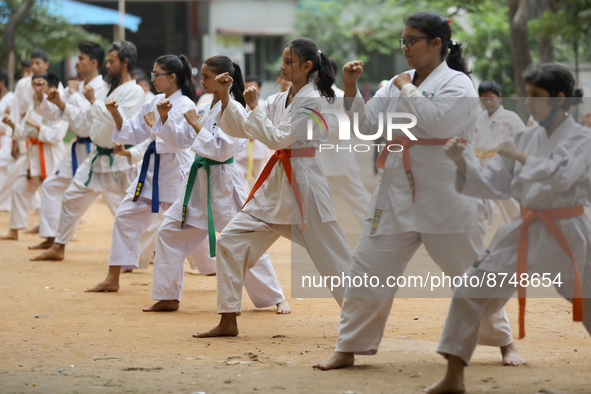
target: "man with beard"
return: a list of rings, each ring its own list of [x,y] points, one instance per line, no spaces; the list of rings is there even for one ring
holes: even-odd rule
[[[63,260],[66,245],[71,239],[82,216],[98,196],[101,193],[111,212],[115,213],[128,188],[137,175],[137,164],[133,164],[124,156],[115,154],[124,148],[113,143],[112,137],[115,126],[112,116],[105,106],[105,100],[95,94],[94,88],[88,84],[84,91],[84,95],[91,105],[90,112],[91,125],[90,136],[95,146],[95,151],[80,165],[71,184],[66,191],[62,204],[57,233],[54,244],[44,252],[31,260]],[[137,62],[137,50],[133,43],[126,41],[113,42],[108,51],[107,69],[110,86],[106,99],[114,98],[119,105],[119,111],[124,119],[130,118],[141,108],[145,94],[142,88],[131,77],[130,72]],[[55,100],[51,93],[47,100]]]
[[[92,148],[92,142],[90,136],[92,122],[90,116],[92,105],[84,95],[85,91],[93,89],[96,97],[101,100],[105,99],[109,87],[99,72],[105,57],[104,49],[99,44],[91,42],[83,42],[78,45],[79,53],[76,68],[80,81],[76,80],[69,81],[69,87],[64,93],[63,98],[56,89],[50,89],[49,95],[42,100],[38,110],[46,119],[63,119],[69,123],[69,127],[77,136],[71,147],[70,154],[66,154],[59,166],[43,181],[40,214],[39,236],[47,239],[43,242],[28,248],[33,249],[46,249],[52,246],[56,237],[62,200],[66,190],[70,185],[79,165],[89,156]],[[33,84],[36,91],[42,90],[45,80],[39,79]],[[47,97],[51,98],[50,102]]]

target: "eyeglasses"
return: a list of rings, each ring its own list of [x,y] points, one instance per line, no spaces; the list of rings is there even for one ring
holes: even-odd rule
[[[155,80],[157,76],[165,75],[169,75],[173,73],[168,72],[170,73],[165,73],[157,74],[153,72],[151,72],[151,80]]]
[[[410,49],[418,40],[423,39],[427,39],[430,37],[424,36],[420,37],[410,37],[406,39],[404,38],[402,38],[399,40],[401,48],[406,45],[407,49]]]

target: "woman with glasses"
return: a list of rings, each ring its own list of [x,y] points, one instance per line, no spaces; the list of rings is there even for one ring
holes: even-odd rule
[[[388,278],[402,276],[409,262],[422,243],[432,259],[448,277],[461,276],[483,251],[485,205],[482,200],[456,194],[454,187],[456,166],[444,155],[443,146],[450,137],[457,137],[470,141],[479,111],[478,97],[468,73],[460,44],[452,42],[449,19],[433,12],[418,12],[407,18],[400,43],[408,65],[414,69],[396,76],[365,104],[357,87],[357,81],[363,72],[362,61],[351,61],[343,67],[343,80],[347,110],[359,114],[359,131],[374,134],[382,114],[399,112],[414,114],[417,125],[409,130],[418,140],[412,140],[400,131],[394,131],[392,145],[382,149],[377,165],[384,170],[381,181],[375,191],[367,212],[363,229],[355,249],[350,277],[377,276],[381,285],[373,287],[351,287],[346,290],[340,321],[338,340],[334,355],[313,367],[325,370],[354,365],[354,355],[372,355],[377,353],[398,286]],[[505,365],[517,365],[523,362],[514,345],[509,323],[503,309],[482,321],[480,343],[500,347]]]
[[[112,139],[117,144],[114,150],[116,154],[127,156],[130,163],[136,163],[143,160],[140,174],[127,190],[127,194],[118,208],[114,222],[109,260],[109,270],[106,278],[101,282],[85,290],[86,292],[117,291],[119,287],[119,278],[122,267],[128,269],[137,268],[139,262],[140,238],[154,220],[174,202],[179,192],[182,181],[188,172],[192,159],[188,151],[171,146],[151,132],[151,128],[160,117],[153,112],[160,100],[166,98],[174,105],[174,109],[168,116],[173,119],[183,118],[183,113],[194,107],[195,95],[195,88],[191,79],[191,65],[184,55],[164,55],[155,60],[151,76],[154,85],[159,94],[146,104],[130,119],[123,119],[118,109],[118,103],[113,99],[108,99],[105,103],[116,124]],[[123,144],[136,146],[132,149],[124,149]]]
[[[159,229],[154,264],[152,299],[158,301],[143,311],[173,311],[179,308],[183,287],[184,259],[204,244],[208,242],[212,257],[216,256],[216,231],[220,233],[239,211],[246,198],[243,175],[238,165],[234,163],[234,155],[246,145],[246,139],[235,138],[225,133],[214,119],[221,110],[222,104],[215,79],[218,74],[227,73],[235,79],[231,92],[240,111],[245,115],[244,84],[240,67],[226,56],[214,56],[203,62],[201,83],[206,93],[213,95],[213,101],[188,110],[168,98],[159,102],[157,108],[160,115],[152,130],[155,134],[176,149],[186,149],[195,153],[193,163]],[[245,287],[256,308],[262,308],[277,305],[277,314],[287,314],[291,312],[268,255],[266,251],[245,275]],[[225,292],[224,288],[218,286],[218,292]]]

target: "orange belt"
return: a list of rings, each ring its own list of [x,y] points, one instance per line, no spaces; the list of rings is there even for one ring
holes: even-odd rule
[[[407,138],[395,138],[386,144],[379,156],[375,165],[379,168],[384,169],[386,160],[389,152],[387,147],[394,144],[403,146],[403,164],[407,177],[408,177],[413,197],[413,203],[415,200],[415,184],[411,169],[409,148],[415,145],[445,145],[449,139],[427,139],[411,140]],[[463,139],[462,142],[466,143]]]
[[[292,177],[292,170],[289,158],[292,157],[315,157],[316,150],[312,147],[299,149],[282,149],[275,151],[267,163],[257,180],[242,208],[252,199],[255,193],[262,185],[268,177],[278,160],[281,160],[285,171],[295,196],[302,218],[302,231],[304,231],[304,216],[302,203],[299,188],[295,176]]]
[[[554,220],[557,219],[569,218],[584,215],[584,206],[576,206],[559,209],[535,210],[521,207],[521,216],[523,223],[520,231],[517,260],[517,273],[519,305],[519,323],[520,327],[519,336],[520,339],[525,336],[524,323],[526,298],[525,300],[526,288],[521,286],[521,275],[527,272],[528,232],[531,224],[540,218],[556,240],[569,257],[573,263],[575,278],[573,301],[573,321],[582,321],[583,314],[582,303],[582,287],[580,275],[572,252],[567,240],[562,232]]]
[[[39,156],[41,172],[41,178],[43,181],[46,177],[45,159],[44,156],[43,144],[40,140],[33,138],[29,138],[26,142],[27,152],[29,148],[29,144],[31,144],[38,145],[39,149]],[[30,175],[30,156],[29,158],[29,177]],[[30,183],[31,185],[32,181],[30,178]]]

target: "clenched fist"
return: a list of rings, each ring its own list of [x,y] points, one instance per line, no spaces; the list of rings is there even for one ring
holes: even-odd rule
[[[222,91],[227,92],[234,81],[232,77],[226,72],[227,73],[223,73],[216,76],[215,81],[218,87],[218,91]]]
[[[155,125],[156,121],[155,113],[152,111],[150,111],[145,114],[144,115],[144,119],[146,123],[149,127],[153,127]]]
[[[189,124],[190,125],[194,128],[197,133],[201,130],[202,126],[199,121],[199,118],[195,110],[196,109],[191,109],[185,113],[184,117]]]
[[[89,85],[85,85],[83,92],[84,95],[88,101],[92,104],[94,104],[95,99],[96,101],[95,94],[93,87]]]
[[[251,110],[254,110],[258,105],[258,101],[257,90],[253,85],[245,90],[243,95],[245,99],[246,103]]]
[[[110,98],[105,101],[105,105],[108,111],[112,113],[112,114],[118,112],[118,108],[119,106],[115,98]]]
[[[80,80],[69,80],[68,83],[69,90],[71,94],[72,94],[76,93],[79,89]]]
[[[347,63],[343,66],[343,83],[356,83],[363,73],[363,61],[358,60],[354,60]]]

